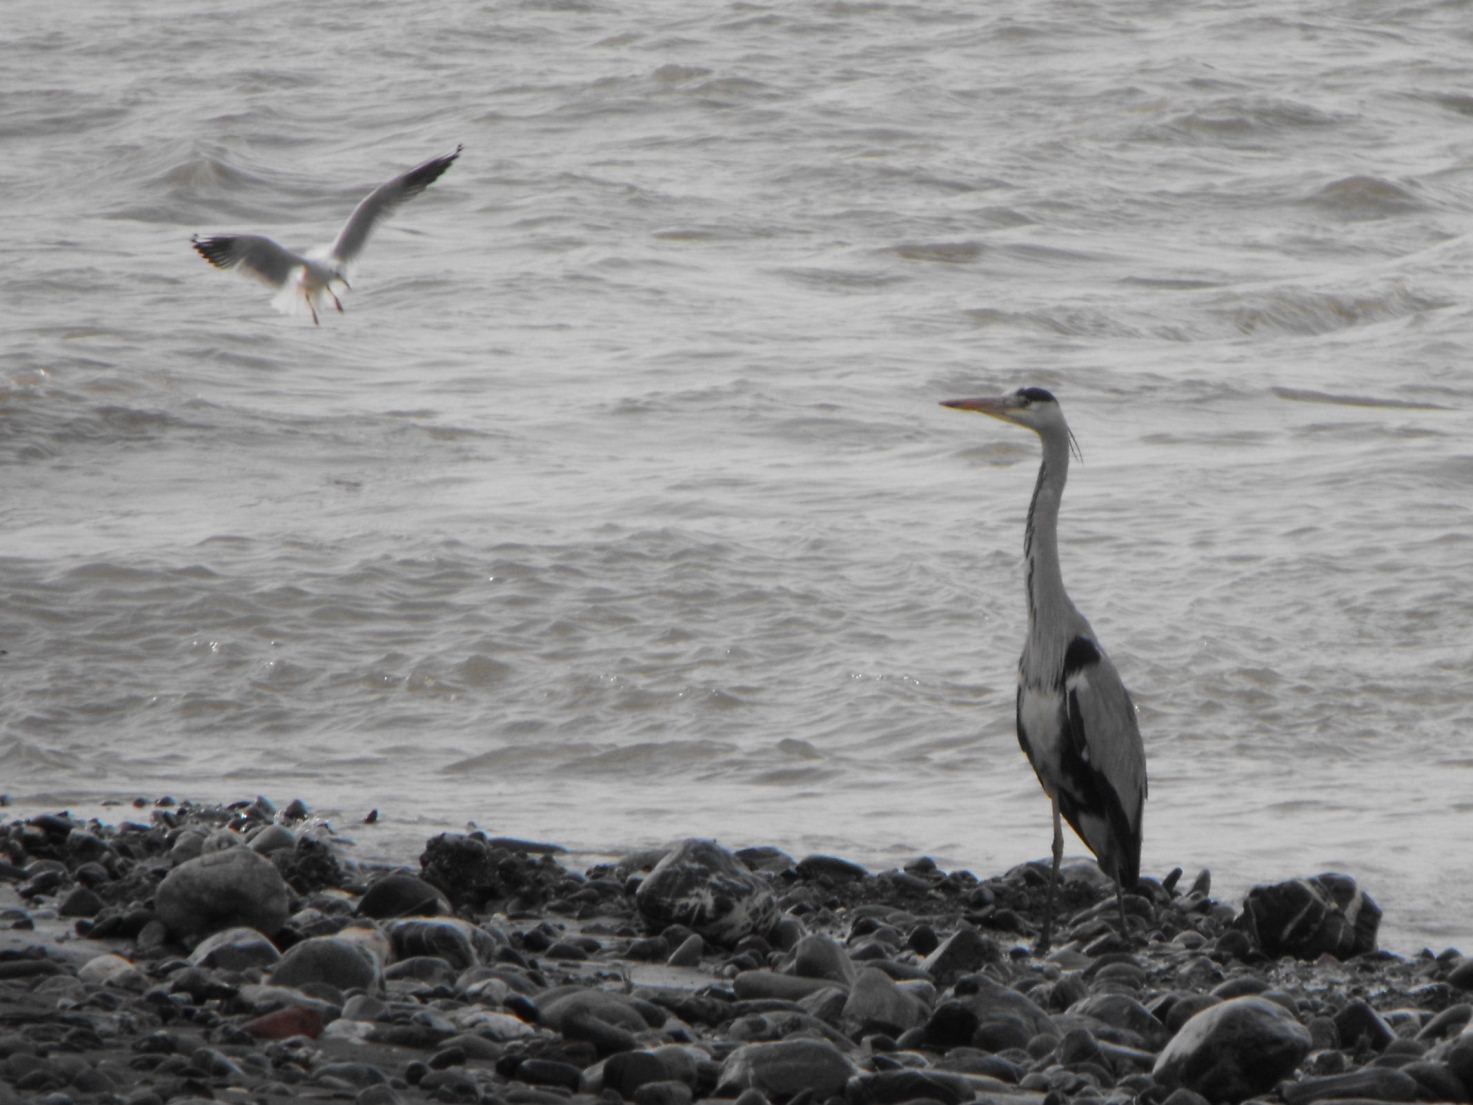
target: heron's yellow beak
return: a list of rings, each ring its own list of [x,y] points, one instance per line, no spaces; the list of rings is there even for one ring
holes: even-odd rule
[[[1012,421],[1008,396],[948,400],[941,403],[942,406],[954,409],[981,413],[1007,421]]]

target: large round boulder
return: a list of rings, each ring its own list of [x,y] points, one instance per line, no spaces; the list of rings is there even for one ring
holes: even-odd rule
[[[1154,1068],[1154,1080],[1167,1087],[1186,1087],[1213,1102],[1235,1103],[1268,1090],[1292,1072],[1311,1049],[1310,1032],[1283,1006],[1258,996],[1243,996],[1213,1005],[1190,1018],[1159,1053]]]
[[[229,927],[249,927],[271,937],[280,930],[289,915],[289,889],[272,861],[246,848],[234,848],[207,853],[182,863],[165,878],[155,893],[155,910],[160,921],[175,935],[184,938],[200,937]]]
[[[733,854],[711,840],[693,838],[683,841],[658,863],[636,892],[636,904],[647,925],[657,931],[678,923],[719,944],[730,945],[752,933],[766,933],[777,920],[779,913],[776,899],[766,881],[742,865]]]
[[[1234,923],[1269,957],[1291,956],[1309,961],[1327,953],[1342,959],[1374,950],[1382,911],[1372,898],[1359,889],[1353,878],[1343,874],[1327,873],[1313,877],[1251,888],[1245,898],[1242,912]]]
[[[269,978],[271,985],[298,988],[314,983],[324,983],[343,991],[358,989],[367,992],[376,992],[382,989],[381,967],[372,955],[356,942],[326,936],[309,938],[290,947],[271,971]]]

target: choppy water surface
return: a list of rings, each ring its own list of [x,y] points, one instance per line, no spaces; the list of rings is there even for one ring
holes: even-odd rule
[[[1061,528],[1065,578],[1136,694],[1151,767],[1143,869],[1211,867],[1223,894],[1272,877],[1348,869],[1383,902],[1392,947],[1473,945],[1473,678],[1473,375],[1473,238],[1473,26],[1462,3],[1215,4],[1021,2],[253,4],[201,0],[148,14],[129,2],[13,11],[0,83],[0,743],[0,786],[19,810],[148,796],[305,798],[372,853],[409,856],[428,833],[469,823],[600,854],[692,832],[889,864],[923,853],[989,874],[1048,850],[1048,808],[1013,737],[1013,672],[1023,633],[1021,533],[1038,454],[1024,431],[938,408],[938,400],[1037,383],[1059,393],[1086,456],[1072,471]],[[208,268],[187,247],[191,232],[264,231],[298,248],[327,240],[368,187],[459,142],[462,160],[370,244],[343,315],[311,323],[271,312],[264,289]]]

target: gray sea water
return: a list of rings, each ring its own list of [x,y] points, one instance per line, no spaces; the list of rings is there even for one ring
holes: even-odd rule
[[[433,4],[90,0],[10,9],[0,63],[0,781],[13,813],[63,807],[120,820],[133,796],[303,798],[369,855],[413,859],[426,835],[467,826],[561,842],[580,860],[693,833],[890,865],[922,854],[987,875],[1048,852],[1049,808],[1013,736],[1014,671],[1025,627],[1020,552],[1038,445],[1026,431],[939,408],[939,400],[1039,384],[1057,392],[1081,445],[1060,521],[1065,579],[1135,694],[1150,764],[1143,870],[1209,867],[1224,897],[1273,878],[1347,870],[1383,904],[1385,945],[1473,948],[1473,235],[1473,7],[1464,0],[846,2],[511,0]],[[272,311],[267,290],[203,264],[189,235],[254,230],[299,248],[328,240],[369,187],[459,143],[461,161],[372,240],[344,305],[319,326]]]

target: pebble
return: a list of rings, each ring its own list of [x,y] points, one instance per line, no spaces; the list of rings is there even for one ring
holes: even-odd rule
[[[748,1044],[733,1051],[722,1065],[716,1091],[717,1096],[734,1096],[748,1089],[756,1089],[772,1098],[786,1098],[807,1089],[820,1101],[843,1092],[849,1078],[860,1073],[858,1065],[828,1040],[795,1037],[772,1042]]]
[[[343,1100],[365,1105],[465,1102],[690,1104],[717,1096],[749,1105],[931,1101],[993,1105],[1203,1105],[1276,1089],[1285,1105],[1354,1100],[1466,1100],[1473,1077],[1468,961],[1455,952],[1410,959],[1345,951],[1345,933],[1364,933],[1368,898],[1347,881],[1293,880],[1323,897],[1318,940],[1339,933],[1336,958],[1266,960],[1258,928],[1238,926],[1245,912],[1211,900],[1205,872],[1187,893],[1146,878],[1126,905],[1145,941],[1127,948],[1112,932],[1114,890],[1092,864],[1070,863],[1054,953],[1042,961],[1030,955],[1047,887],[1036,864],[983,880],[921,860],[879,875],[831,855],[795,861],[772,848],[731,853],[708,840],[579,872],[562,868],[553,849],[471,832],[428,840],[417,869],[359,867],[326,826],[258,799],[226,808],[160,804],[147,824],[105,825],[58,816],[0,826],[0,917],[18,928],[0,928],[0,1101],[190,1105],[207,1100]],[[685,881],[656,909],[657,873],[665,863]],[[213,880],[227,890],[211,900],[171,901]],[[1180,1057],[1192,1048],[1217,1070],[1205,1074]],[[246,900],[252,878],[277,902]]]

